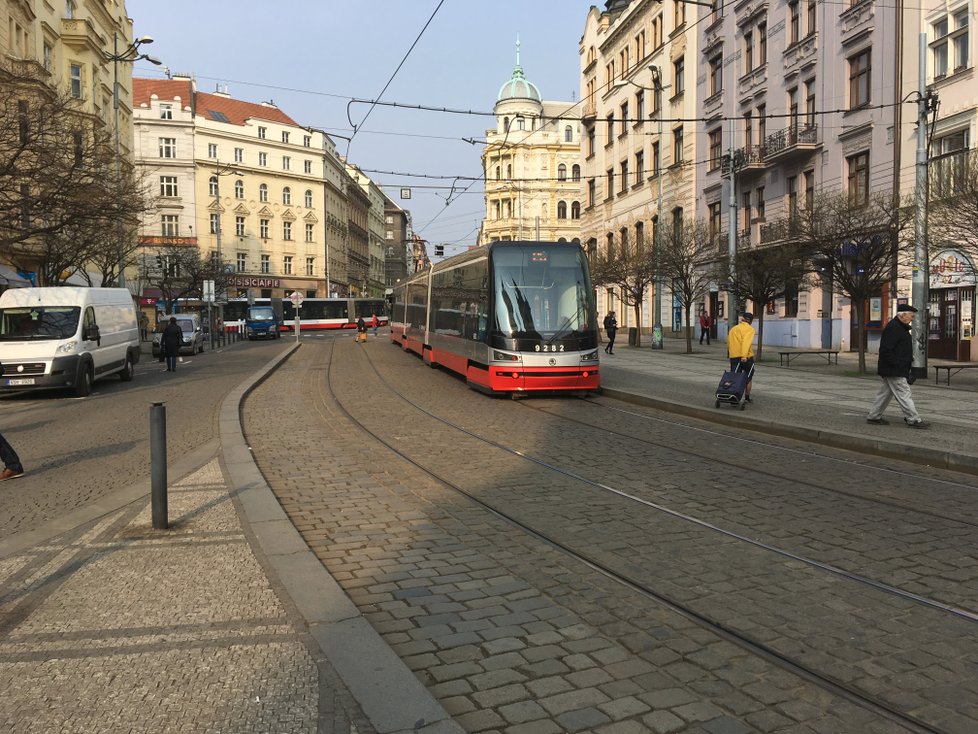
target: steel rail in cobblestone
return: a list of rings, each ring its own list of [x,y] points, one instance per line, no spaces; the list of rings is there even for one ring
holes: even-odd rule
[[[780,480],[789,479],[797,484],[806,485],[819,490],[855,499],[904,510],[966,526],[978,528],[978,521],[965,520],[959,516],[939,513],[897,501],[858,494],[775,473],[762,469],[719,458],[713,457],[713,462]],[[539,407],[520,403],[523,407],[540,412],[552,417],[599,429],[614,435],[690,456],[697,460],[702,458],[702,450],[694,451],[632,435],[611,430],[604,425],[598,426],[592,423],[551,412]],[[783,451],[791,450],[754,439],[749,439],[676,421],[669,421],[629,411],[624,411],[589,399],[581,401],[584,405],[623,412],[632,416],[657,420],[694,431],[706,432],[722,438],[743,441]],[[911,479],[931,481],[974,491],[976,486],[957,482],[931,478],[883,467],[865,464],[811,451],[799,452],[806,456],[831,461],[841,461],[875,472],[884,471]]]
[[[600,561],[585,555],[482,500],[446,478],[426,467],[370,429],[355,417],[334,392],[331,384],[332,350],[328,359],[326,374],[327,390],[343,415],[367,435],[424,473],[524,532],[573,558],[610,579],[662,605],[759,657],[854,704],[894,722],[912,731],[930,734],[951,734],[946,730],[895,708],[881,698],[870,695],[832,676],[804,666],[770,647],[726,627],[721,623],[617,571]],[[518,450],[503,446],[435,415],[386,383],[390,392],[431,418],[482,442],[584,483],[642,503],[672,515],[796,560],[830,571],[833,567],[791,553],[718,527],[656,504],[645,501],[534,458]],[[947,605],[869,580],[863,581],[857,576],[839,569],[832,572],[859,582],[865,583],[909,600],[929,605],[953,613],[952,608],[942,609]],[[971,621],[978,621],[978,615],[960,609],[960,615]],[[381,377],[368,354],[366,360],[376,375]]]

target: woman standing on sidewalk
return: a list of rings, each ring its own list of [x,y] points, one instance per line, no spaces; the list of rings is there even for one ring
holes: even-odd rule
[[[617,320],[614,311],[609,311],[605,318],[604,317],[603,325],[606,331],[609,342],[604,351],[609,354],[613,354],[613,350],[617,329]]]

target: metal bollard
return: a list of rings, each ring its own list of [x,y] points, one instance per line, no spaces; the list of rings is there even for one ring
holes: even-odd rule
[[[151,494],[152,524],[154,529],[168,529],[167,484],[166,421],[166,410],[163,402],[153,402],[150,413],[151,474]]]

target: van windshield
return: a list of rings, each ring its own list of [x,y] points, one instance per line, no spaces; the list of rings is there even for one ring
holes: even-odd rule
[[[21,340],[68,339],[77,333],[81,311],[80,307],[58,306],[32,306],[0,309],[0,340],[16,341]]]

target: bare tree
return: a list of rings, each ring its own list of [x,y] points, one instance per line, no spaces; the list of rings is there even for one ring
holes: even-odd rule
[[[931,198],[930,211],[928,216],[930,238],[933,243],[946,243],[969,256],[973,264],[978,262],[978,153],[965,150],[932,159],[930,163],[929,193]]]
[[[198,247],[183,245],[167,245],[159,247],[155,256],[147,255],[140,275],[149,286],[159,289],[165,305],[165,313],[173,313],[180,299],[191,298],[198,299],[202,297],[203,281],[214,275],[214,268],[210,260],[202,260]]]
[[[114,278],[118,272],[118,262],[135,248],[135,221],[148,204],[144,189],[138,186],[131,167],[120,162],[116,156],[113,132],[100,120],[82,112],[79,101],[66,92],[53,89],[23,62],[0,63],[0,84],[6,92],[0,96],[0,252],[21,270],[38,272],[42,284],[57,284],[74,272],[85,272],[97,243],[106,241],[108,232],[130,233],[129,238],[117,237]]]
[[[901,206],[899,201],[891,195],[883,193],[868,195],[858,201],[843,192],[817,195],[809,208],[797,211],[795,222],[797,241],[820,270],[831,277],[835,291],[849,298],[856,315],[860,373],[866,371],[865,344],[865,307],[868,300],[879,293],[883,285],[894,278],[901,256],[901,234],[912,214],[912,207]]]
[[[590,264],[592,280],[595,285],[614,286],[618,292],[624,306],[633,308],[635,326],[641,325],[641,309],[650,286],[655,278],[655,263],[654,250],[638,242],[632,247],[618,242],[619,247],[596,253],[592,258]],[[641,330],[636,328],[636,347],[641,345]]]
[[[716,253],[716,246],[705,221],[698,220],[679,227],[672,227],[660,235],[659,267],[661,278],[671,280],[673,296],[682,304],[685,316],[686,353],[693,353],[691,324],[692,308],[695,301],[703,295],[715,274],[708,264]]]
[[[729,257],[721,261],[718,280],[728,283],[738,303],[750,300],[754,305],[758,336],[757,359],[761,360],[763,348],[764,314],[766,304],[785,295],[789,287],[798,287],[806,285],[811,268],[808,252],[801,242],[789,238],[775,245],[763,247],[739,247],[734,260],[735,268],[731,274]]]

